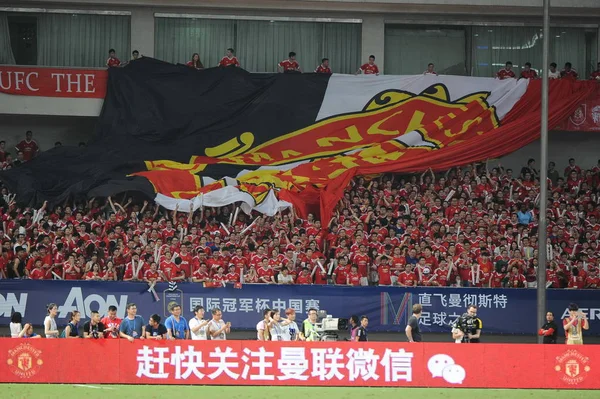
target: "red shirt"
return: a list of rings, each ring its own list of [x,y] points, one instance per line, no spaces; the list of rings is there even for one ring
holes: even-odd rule
[[[561,78],[566,79],[577,80],[578,76],[578,73],[573,69],[572,69],[568,71],[564,70],[562,70],[560,74],[561,76]]]
[[[399,282],[400,283],[406,286],[414,286],[414,284],[417,280],[417,278],[414,272],[407,273],[405,270],[404,272],[400,273],[398,280]]]
[[[537,73],[535,70],[531,69],[527,70],[523,70],[521,73],[521,78],[526,79],[536,79],[537,77]]]
[[[65,280],[78,280],[80,277],[80,272],[77,271],[76,266],[70,267],[69,263],[65,263],[64,267],[65,273]]]
[[[387,265],[380,265],[378,269],[379,281],[379,285],[391,285],[391,271],[390,266],[386,264]]]
[[[133,278],[134,274],[133,266],[130,262],[126,267],[124,275],[124,279],[129,279]],[[137,273],[136,278],[140,280],[142,279],[144,274],[143,270],[144,268],[143,264],[140,265],[141,261],[138,261],[136,264]]]
[[[360,69],[365,75],[372,74],[379,74],[379,70],[376,64],[370,64],[366,63],[368,64],[363,64],[360,68]]]
[[[144,274],[144,278],[147,280],[155,280],[160,281],[160,275],[158,271],[147,270]]]
[[[347,280],[351,286],[360,286],[360,283],[361,277],[359,273],[355,273],[351,272],[347,274]]]
[[[596,289],[600,287],[600,277],[596,276],[597,277],[592,277],[588,276],[585,281],[585,287],[587,287],[591,289]]]
[[[239,282],[240,280],[240,275],[234,272],[235,273],[228,273],[225,275],[226,281],[232,283]]]
[[[191,267],[193,259],[193,256],[189,253],[184,254],[186,255],[180,254],[179,253],[179,257],[180,257],[182,261],[178,268],[181,270],[183,270],[186,276],[187,277],[191,276]]]
[[[27,140],[23,140],[17,144],[16,149],[22,152],[23,154],[23,158],[25,161],[29,161],[34,158],[38,151],[39,151],[39,147],[35,140],[32,140],[28,142]]]
[[[330,68],[328,67],[324,67],[323,65],[319,65],[315,70],[315,73],[331,74],[332,72]]]
[[[299,65],[297,61],[292,61],[288,59],[287,59],[280,62],[279,65],[284,71],[298,71],[299,69]]]
[[[497,72],[497,78],[501,80],[503,80],[516,77],[515,73],[511,70],[506,70],[506,68],[503,68]]]
[[[495,271],[494,270],[491,274],[490,279],[490,287],[495,288],[501,288],[502,286],[502,281],[505,277],[504,273],[499,273]]]
[[[335,282],[336,284],[340,284],[342,285],[347,283],[347,278],[346,278],[349,272],[349,268],[346,264],[346,266],[338,265],[335,269],[333,274],[335,274]]]
[[[108,329],[112,328],[112,327],[116,328],[116,330],[111,332],[105,331],[104,334],[105,338],[111,338],[118,339],[119,337],[119,327],[121,323],[122,320],[120,318],[116,317],[112,319],[107,316],[105,316],[101,321],[104,326]]]
[[[160,267],[166,279],[170,281],[171,280],[179,274],[179,270],[177,266],[174,263],[170,262],[163,262]]]
[[[296,284],[307,285],[312,283],[312,279],[310,274],[304,275],[305,274],[301,274],[297,277]]]
[[[261,283],[265,280],[268,282],[272,282],[272,277],[274,277],[274,273],[273,270],[274,269],[261,267],[257,269],[257,274]],[[265,279],[260,279],[265,276]]]
[[[240,66],[240,64],[237,58],[234,56],[230,58],[226,56],[225,56],[220,60],[219,65],[219,66],[226,67],[231,65]]]
[[[592,72],[592,74],[590,75],[590,79],[594,80],[599,79],[600,79],[600,70],[599,70]]]
[[[368,263],[370,259],[368,255],[364,254],[365,255],[359,253],[359,254],[355,255],[354,260],[353,258],[353,263],[357,265],[359,274],[363,277],[367,277],[368,268],[367,267]]]
[[[320,269],[320,266],[315,273],[315,279],[314,283],[316,284],[323,285],[327,284],[327,271],[324,271]]]
[[[448,285],[448,269],[443,269],[439,268],[434,271],[434,275],[436,276],[435,281],[437,282],[438,286],[445,287]]]
[[[107,66],[110,67],[119,67],[121,64],[120,60],[118,58],[114,57],[109,57],[106,63]]]
[[[209,274],[198,269],[199,270],[194,271],[192,275],[193,278],[195,279],[202,280],[206,281],[209,280]]]
[[[526,287],[526,279],[524,275],[519,273],[520,274],[515,275],[511,273],[509,276],[509,279],[508,283],[507,288],[522,288]]]
[[[41,268],[35,268],[30,272],[29,277],[34,280],[41,280],[46,278],[46,274],[42,270]]]

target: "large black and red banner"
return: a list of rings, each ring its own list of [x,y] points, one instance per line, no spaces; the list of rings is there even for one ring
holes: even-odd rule
[[[40,204],[46,200],[56,203],[70,196],[105,196],[125,191],[141,191],[169,209],[194,210],[204,206],[220,206],[237,202],[246,213],[254,209],[271,216],[284,207],[294,206],[300,215],[317,211],[326,221],[352,176],[393,172],[413,172],[429,169],[438,170],[505,155],[539,138],[541,95],[541,81],[511,80],[449,76],[361,76],[302,74],[252,74],[237,68],[216,68],[200,71],[145,58],[121,68],[110,69],[106,97],[95,140],[85,149],[63,147],[49,151],[33,161],[1,174],[0,178],[16,191],[20,200],[29,204]],[[593,81],[552,81],[550,88],[550,126],[555,127],[567,119],[584,100],[600,94],[600,85]]]

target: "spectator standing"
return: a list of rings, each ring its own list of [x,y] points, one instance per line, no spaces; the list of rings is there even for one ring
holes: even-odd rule
[[[223,67],[227,67],[232,65],[240,68],[240,64],[238,59],[234,55],[234,49],[229,47],[226,51],[226,55],[221,59],[218,66]]]
[[[278,65],[278,72],[289,73],[297,73],[302,72],[298,62],[296,60],[296,53],[292,51],[293,52],[289,52],[288,59],[281,61]]]
[[[557,69],[557,64],[553,62],[550,65],[548,73],[548,78],[551,79],[560,79],[561,76],[559,71]]]
[[[531,64],[530,62],[526,62],[524,66],[524,68],[522,72],[521,70],[520,78],[525,79],[537,79],[538,76],[536,71],[535,70],[531,68]]]
[[[101,317],[98,311],[92,310],[90,320],[84,323],[83,330],[83,338],[94,338],[92,339],[104,338],[104,334],[105,326],[101,321]]]
[[[298,341],[300,337],[298,325],[295,321],[296,317],[296,313],[294,309],[288,308],[285,312],[287,318],[282,323],[284,329],[284,333],[282,337],[282,341]]]
[[[56,304],[52,303],[47,305],[47,310],[48,314],[44,321],[44,330],[46,338],[59,338],[59,332],[56,321],[56,317],[58,312],[58,308]]]
[[[537,335],[543,336],[543,344],[557,344],[558,327],[554,320],[553,313],[549,311],[546,315],[546,322],[539,331]]]
[[[513,78],[513,79],[517,77],[512,69],[513,65],[511,61],[507,61],[505,64],[505,67],[499,70],[496,75],[496,78],[500,80],[504,80]]]
[[[363,315],[360,320],[360,326],[357,330],[356,337],[356,341],[359,342],[364,342],[368,341],[368,334],[367,332],[368,320],[367,316]]]
[[[211,313],[213,317],[209,325],[209,332],[212,340],[226,340],[227,336],[230,332],[231,324],[230,322],[225,323],[222,319],[222,311],[218,308],[214,308]]]
[[[424,71],[423,75],[432,75],[436,76],[439,75],[435,72],[434,68],[434,64],[433,63],[429,63],[426,70]]]
[[[193,310],[196,317],[190,319],[189,323],[190,335],[192,340],[207,340],[207,327],[211,320],[204,320],[205,310],[202,306],[198,305]]]
[[[191,60],[186,63],[187,66],[193,68],[197,70],[201,70],[205,68],[200,60],[200,57],[198,53],[194,53],[191,58]]]
[[[583,345],[583,330],[589,330],[589,323],[585,314],[579,311],[578,305],[572,302],[569,306],[569,317],[563,320],[563,327],[565,331],[566,337],[566,344],[571,345]]]
[[[11,336],[11,338],[18,338],[20,333],[23,329],[22,324],[22,316],[20,312],[14,312],[11,316],[11,321],[9,325]]]
[[[74,311],[69,313],[69,322],[63,331],[61,337],[66,338],[80,338],[78,329],[81,316],[79,311]]]
[[[146,339],[152,339],[157,340],[166,339],[168,334],[167,329],[164,324],[160,324],[161,318],[158,314],[154,314],[150,316],[148,325],[146,326],[145,335]]]
[[[103,318],[102,318],[101,322],[105,327],[104,334],[106,338],[119,338],[119,328],[121,323],[121,319],[116,316],[117,312],[117,307],[111,304],[108,309],[107,315]]]
[[[106,62],[106,66],[110,68],[113,67],[118,67],[121,65],[121,61],[116,57],[116,52],[114,49],[110,49],[109,52],[109,57]]]
[[[572,64],[570,62],[566,62],[564,68],[561,72],[561,78],[564,79],[577,80],[578,78],[578,74],[575,69],[572,68]]]
[[[597,69],[591,73],[590,78],[591,80],[595,80],[600,81],[600,61],[597,65]]]
[[[552,183],[553,186],[556,186],[560,177],[559,173],[556,169],[556,165],[555,162],[550,161],[548,165],[548,169],[547,174],[548,178]]]
[[[3,139],[1,142],[0,140],[0,165],[6,161],[6,154],[7,154],[5,150],[6,150],[6,143]]]
[[[359,319],[357,315],[352,315],[349,320],[350,332],[350,339],[351,343],[356,341],[356,336],[357,332],[360,327],[360,323]]]
[[[373,74],[378,76],[379,74],[379,70],[376,64],[375,63],[375,56],[370,54],[369,58],[368,63],[363,64],[358,70],[355,75],[362,74],[369,75]]]
[[[31,138],[33,134],[30,130],[26,132],[26,138],[17,144],[15,148],[18,154],[20,151],[22,154],[22,161],[25,162],[29,161],[34,158],[39,154],[40,149],[36,141]]]
[[[266,309],[263,313],[263,320],[257,323],[256,329],[257,331],[257,341],[267,341],[271,340],[270,335],[271,309]]]
[[[283,337],[285,333],[285,329],[284,328],[279,310],[274,310],[270,312],[270,335],[272,341],[284,341]]]
[[[329,65],[329,59],[327,58],[323,58],[321,64],[316,68],[314,72],[316,73],[327,74],[331,74],[332,72]]]
[[[173,340],[189,339],[189,332],[188,323],[186,319],[181,316],[181,306],[175,302],[171,307],[170,311],[172,316],[169,316],[165,322],[165,326],[167,330],[167,335],[168,339]]]
[[[422,337],[420,332],[419,323],[419,318],[421,317],[422,309],[422,304],[414,304],[412,310],[412,316],[408,320],[405,330],[406,335],[408,339],[408,342],[422,342]]]
[[[123,319],[119,327],[120,337],[128,339],[130,342],[134,342],[135,339],[144,339],[145,335],[145,324],[143,318],[137,314],[137,306],[133,303],[129,303],[126,308],[127,313],[127,317]]]

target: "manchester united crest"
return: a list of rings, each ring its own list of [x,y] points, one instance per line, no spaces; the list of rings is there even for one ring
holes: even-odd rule
[[[578,385],[585,379],[591,370],[590,364],[590,359],[575,350],[568,350],[563,354],[556,357],[556,361],[555,370],[566,384],[571,385]]]
[[[37,374],[43,365],[42,352],[31,345],[24,343],[26,344],[21,344],[8,351],[8,356],[7,363],[9,368],[13,374],[22,379],[28,379]]]
[[[577,126],[581,125],[585,122],[587,115],[587,105],[585,104],[581,104],[569,119],[571,123]]]

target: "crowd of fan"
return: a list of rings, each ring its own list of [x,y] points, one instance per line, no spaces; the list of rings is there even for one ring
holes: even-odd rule
[[[539,76],[537,71],[533,69],[530,62],[526,62],[523,66],[522,71],[515,73],[512,61],[507,61],[504,68],[500,69],[496,74],[496,78],[501,80],[510,79],[537,79]],[[559,71],[555,62],[553,62],[549,65],[548,74],[549,79],[566,79],[575,80],[579,79],[579,75],[570,62],[566,62],[564,68]],[[296,58],[297,54],[291,50],[287,58],[278,63],[277,68],[278,72],[289,73],[299,73],[304,72]],[[218,63],[217,67],[228,67],[230,66],[241,67],[240,62],[236,56],[234,48],[228,48],[225,55]],[[375,63],[375,55],[370,55],[367,63],[360,66],[355,74],[378,75],[380,72],[378,67]],[[129,62],[123,63],[117,58],[115,49],[109,49],[109,57],[106,62],[106,66],[110,68],[124,66]],[[185,64],[189,67],[199,70],[206,69],[198,53],[193,53],[190,60]],[[317,66],[313,73],[317,73],[332,74],[329,58],[323,58],[320,65]],[[597,65],[597,69],[590,74],[590,79],[600,81],[600,61]],[[429,63],[423,74],[426,75],[436,75],[434,63]],[[130,63],[140,58],[141,56],[138,50],[133,50]]]
[[[307,284],[423,286],[536,287],[537,257],[537,203],[539,199],[539,174],[532,159],[519,172],[485,163],[456,168],[437,174],[429,170],[420,175],[384,175],[373,179],[357,178],[348,187],[332,219],[324,225],[311,214],[302,220],[289,210],[271,217],[238,213],[235,205],[218,208],[204,208],[192,213],[169,211],[150,202],[125,198],[67,202],[50,210],[45,203],[40,209],[22,208],[6,187],[2,187],[0,278],[145,281],[151,284],[161,281],[189,281],[215,287],[227,284]],[[600,234],[600,164],[582,170],[571,158],[562,174],[550,162],[548,177],[551,192],[548,210],[547,281],[552,288],[599,288],[598,261]],[[34,157],[39,150],[29,131],[22,147],[23,163]]]

